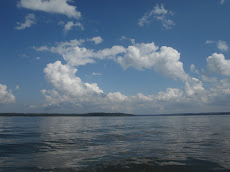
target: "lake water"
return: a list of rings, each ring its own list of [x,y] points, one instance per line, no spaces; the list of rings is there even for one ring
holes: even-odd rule
[[[163,171],[186,171],[230,171],[230,116],[226,115],[204,116],[143,116],[121,117],[0,117],[0,171]]]

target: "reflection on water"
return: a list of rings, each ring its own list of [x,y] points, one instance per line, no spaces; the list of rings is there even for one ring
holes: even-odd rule
[[[19,171],[48,171],[53,169],[55,171],[77,171],[81,170],[98,171],[135,171],[151,171],[155,170],[160,171],[173,171],[171,169],[178,171],[195,171],[221,171],[230,169],[230,116],[164,116],[148,117],[143,117],[0,117],[0,170],[9,171],[13,171],[16,169]]]

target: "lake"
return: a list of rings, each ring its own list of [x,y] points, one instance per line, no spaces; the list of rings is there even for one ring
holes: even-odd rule
[[[19,117],[0,117],[0,171],[162,171],[222,171],[230,171],[230,115],[215,115],[185,116],[141,116],[119,117]]]

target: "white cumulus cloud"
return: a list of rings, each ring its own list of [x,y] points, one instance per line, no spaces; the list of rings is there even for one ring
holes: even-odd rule
[[[204,91],[202,80],[201,82],[199,79],[195,78],[189,78],[188,81],[185,82],[185,84],[184,91],[187,96],[191,96],[195,94],[198,94]]]
[[[174,88],[167,88],[166,92],[160,91],[158,94],[157,99],[161,101],[161,100],[168,101],[173,99],[174,100],[180,99],[183,95],[184,94],[182,90]]]
[[[12,93],[11,90],[7,90],[7,86],[5,85],[0,84],[0,106],[1,104],[5,104],[14,103],[15,101],[15,97]]]
[[[140,99],[139,96],[129,97],[119,92],[111,92],[106,94],[98,87],[97,83],[84,83],[80,78],[76,76],[78,70],[74,67],[69,65],[64,65],[59,61],[55,61],[57,62],[48,64],[44,70],[46,77],[47,81],[51,83],[54,88],[53,90],[41,90],[46,99],[47,104],[43,107],[50,108],[55,107],[55,109],[64,107],[65,113],[68,108],[73,108],[77,112],[83,112],[87,110],[87,112],[92,111],[109,111],[107,112],[115,111],[132,112],[127,110],[133,106],[135,106],[134,102]]]
[[[52,63],[48,64],[44,71],[46,75],[47,80],[53,85],[54,85],[57,90],[62,91],[66,91],[64,92],[68,94],[66,95],[78,95],[80,96],[85,94],[85,90],[87,93],[87,86],[82,82],[80,78],[74,76],[77,71],[78,70],[70,67],[71,66],[65,65],[61,65],[63,64],[59,61],[54,62],[56,63]]]
[[[146,69],[144,68],[149,69],[153,68],[154,69],[159,73],[165,76],[175,79],[180,79],[183,81],[187,80],[188,76],[184,71],[183,67],[183,63],[180,60],[180,53],[176,50],[170,47],[163,46],[160,48],[153,43],[143,43],[137,44],[130,46],[126,49],[126,53],[122,56],[118,56],[117,62],[125,69],[130,68],[128,67],[133,67],[139,70]]]
[[[222,54],[215,53],[213,54],[206,59],[207,61],[207,67],[209,71],[221,74],[226,76],[230,76],[230,60],[226,60],[224,55]]]
[[[42,12],[53,13],[62,14],[67,16],[70,18],[75,18],[77,19],[81,17],[81,13],[75,9],[78,7],[69,4],[66,2],[72,2],[68,0],[20,0],[17,5],[20,8],[26,8],[31,10],[44,11]]]
[[[25,30],[23,29],[30,28],[33,24],[37,23],[35,21],[35,15],[31,13],[29,14],[25,17],[25,21],[23,23],[21,22],[17,22],[17,27],[16,25],[15,29],[20,30]]]
[[[48,64],[44,70],[47,81],[51,83],[55,88],[52,90],[41,90],[46,99],[49,105],[58,105],[61,103],[68,103],[73,105],[77,107],[85,107],[85,105],[92,107],[99,105],[98,109],[103,108],[102,106],[111,102],[117,101],[120,102],[125,100],[125,96],[118,92],[114,93],[109,93],[108,95],[104,94],[102,90],[98,87],[97,83],[84,83],[80,78],[76,76],[77,70],[76,68],[67,64],[63,65],[60,61],[55,61],[57,62]]]

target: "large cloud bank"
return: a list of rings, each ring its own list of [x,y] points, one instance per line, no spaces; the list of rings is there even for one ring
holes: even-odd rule
[[[153,43],[135,43],[127,47],[116,45],[110,48],[100,49],[101,50],[87,49],[84,45],[85,43],[94,39],[82,39],[80,40],[72,40],[68,42],[61,42],[52,47],[43,46],[41,47],[33,47],[38,51],[48,51],[60,54],[66,62],[66,64],[62,64],[61,60],[48,64],[44,70],[47,81],[53,86],[53,90],[41,90],[47,102],[44,106],[47,110],[55,110],[59,109],[64,112],[84,112],[103,111],[108,112],[115,111],[133,113],[162,113],[183,112],[187,110],[196,111],[197,107],[207,107],[217,103],[217,100],[227,103],[224,100],[230,97],[229,87],[230,83],[229,80],[221,80],[221,82],[206,90],[203,86],[202,81],[197,78],[192,77],[184,71],[183,64],[180,60],[180,53],[176,50],[174,48],[165,46],[159,47]],[[160,91],[157,95],[144,95],[141,93],[131,96],[124,95],[118,91],[106,93],[100,88],[97,83],[84,83],[77,75],[77,67],[91,63],[95,63],[99,60],[105,60],[103,59],[112,60],[120,64],[122,68],[126,69],[131,67],[140,70],[151,69],[162,75],[179,81],[185,84],[182,89],[174,88],[168,88],[164,91]],[[211,57],[207,58],[209,69],[213,71],[221,71],[221,65],[225,65],[217,61],[220,59],[226,61],[222,56],[218,57],[214,54],[214,60],[210,61]],[[220,65],[210,65],[214,63],[220,63]],[[213,70],[213,66],[217,67],[217,69]]]

